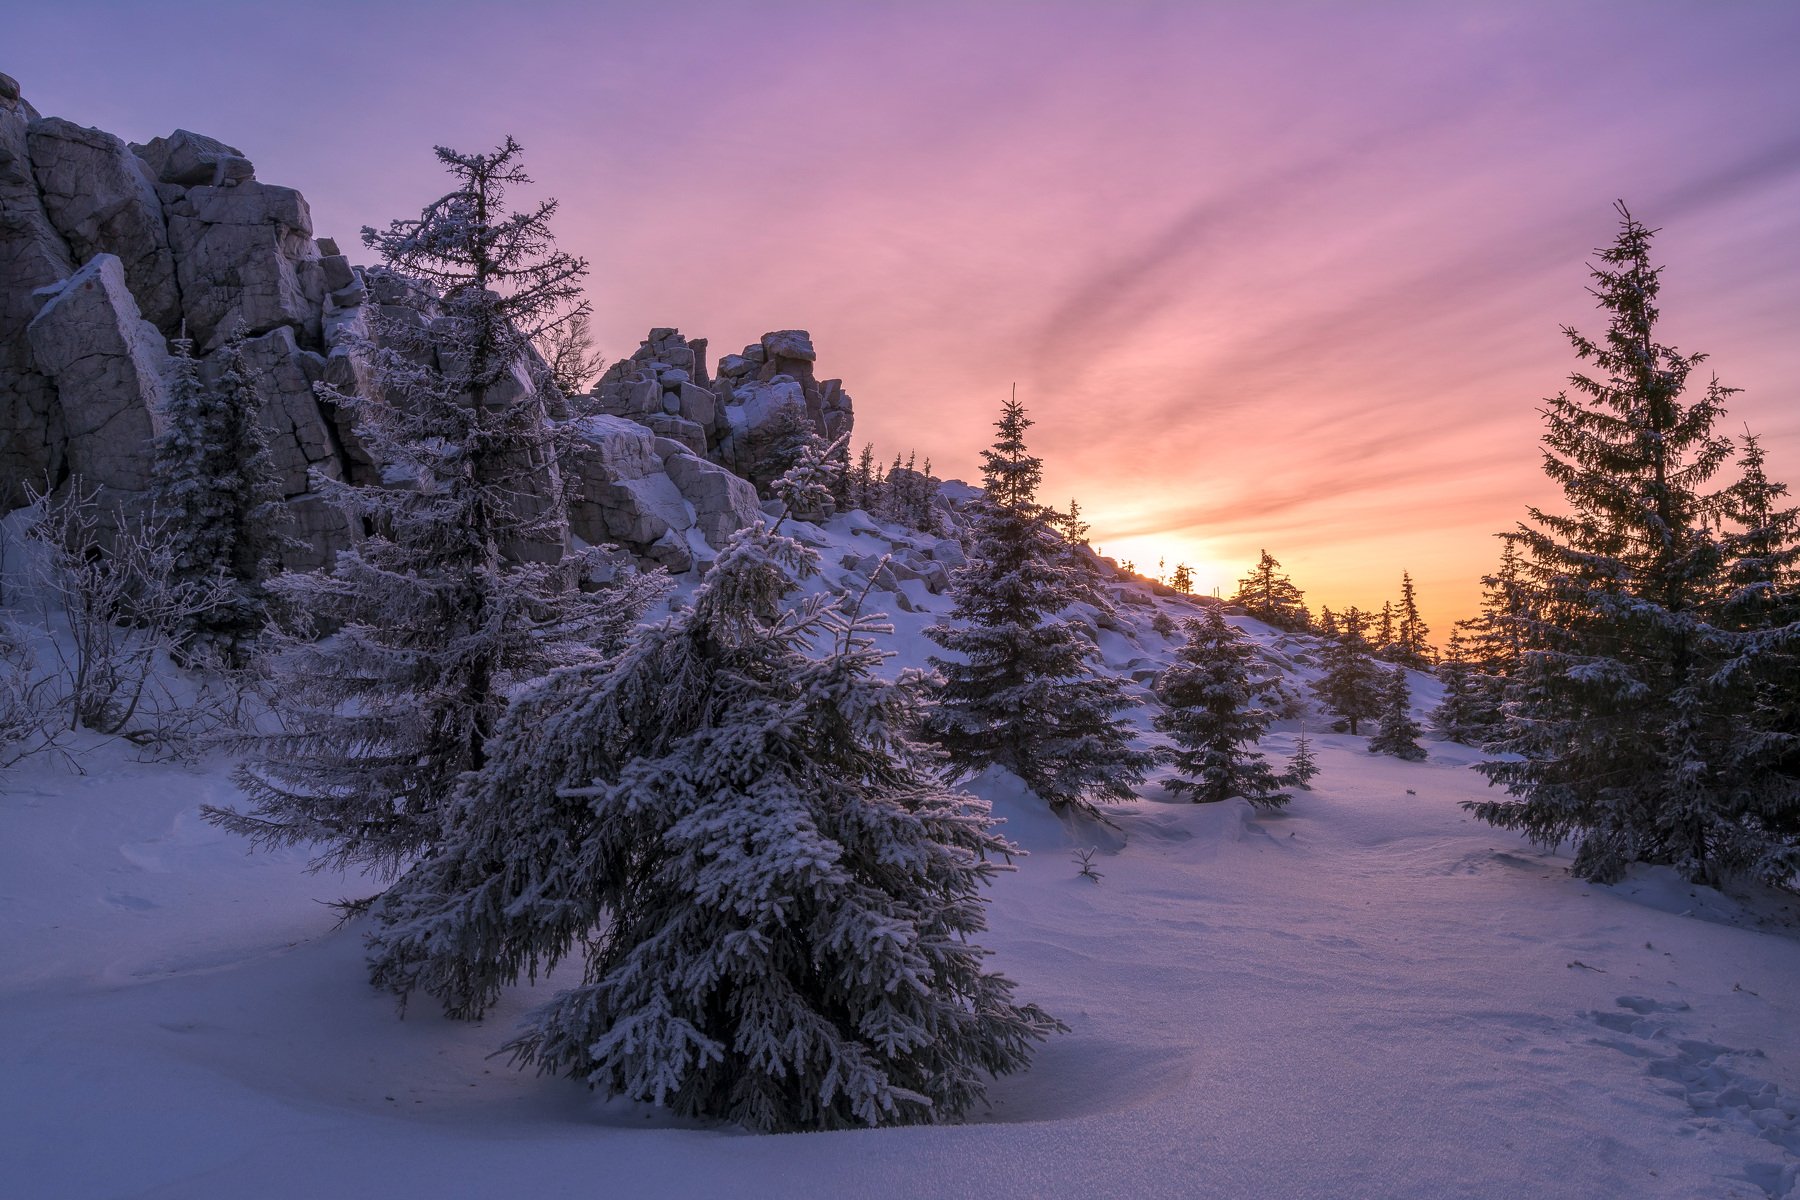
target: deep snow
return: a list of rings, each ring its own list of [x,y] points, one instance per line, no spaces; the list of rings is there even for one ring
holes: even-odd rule
[[[451,1024],[422,1004],[404,1015],[363,981],[359,934],[320,902],[373,890],[357,878],[306,874],[302,853],[258,854],[198,819],[200,805],[231,800],[227,763],[144,765],[121,743],[84,743],[82,776],[44,758],[0,774],[0,1194],[23,1197],[729,1196],[1706,1197],[1800,1195],[1799,940],[1783,905],[1746,905],[1650,869],[1611,889],[1568,878],[1565,860],[1467,817],[1458,802],[1487,794],[1467,749],[1434,742],[1420,765],[1380,757],[1312,723],[1322,774],[1280,814],[1176,802],[1153,783],[1104,825],[1065,826],[1000,775],[976,781],[1030,855],[994,887],[988,944],[1002,970],[1071,1027],[1042,1048],[1031,1072],[995,1083],[992,1108],[964,1126],[774,1137],[684,1123],[486,1058],[547,986],[518,990],[485,1024]],[[1126,604],[1100,642],[1114,669],[1139,672],[1174,646],[1148,629],[1151,607]],[[815,536],[828,558],[879,548],[880,532],[839,521]],[[929,612],[895,613],[898,663],[921,661]],[[1237,618],[1270,651],[1306,645]],[[1284,721],[1263,745],[1284,758],[1300,725]],[[1078,877],[1072,852],[1094,846],[1099,883]],[[909,601],[923,610],[946,604],[909,583]],[[1415,704],[1428,708],[1436,686],[1415,676]]]

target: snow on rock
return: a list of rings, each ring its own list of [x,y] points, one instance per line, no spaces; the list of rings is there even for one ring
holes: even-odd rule
[[[775,440],[786,431],[790,413],[800,425],[830,440],[850,432],[853,424],[852,401],[839,379],[816,380],[814,373],[817,353],[806,330],[782,330],[765,334],[760,342],[720,360],[717,378],[708,376],[706,339],[686,339],[676,328],[654,327],[631,356],[615,361],[596,384],[587,402],[590,411],[627,418],[688,446],[692,451],[763,487],[773,477],[763,462]]]
[[[708,551],[722,548],[732,532],[763,519],[753,487],[745,481],[688,451],[684,445],[657,436],[646,426],[618,416],[594,415],[572,421],[576,444],[571,464],[580,481],[580,497],[571,506],[571,532],[589,544],[620,543],[636,548],[642,556],[675,572],[692,567],[696,553],[684,533],[695,529]]]
[[[140,315],[119,258],[103,252],[70,277],[37,293],[43,305],[26,330],[35,365],[59,390],[62,420],[69,436],[68,467],[108,500],[134,500],[149,487],[156,416],[161,408],[168,355],[162,334]]]
[[[145,144],[131,144],[130,149],[145,163],[155,182],[185,186],[205,185],[225,186],[254,178],[254,167],[242,152],[216,139],[184,129],[177,129],[167,137],[157,137]]]
[[[74,472],[134,510],[148,482],[152,448],[149,423],[167,340],[185,328],[207,356],[241,327],[290,519],[284,567],[321,567],[353,539],[347,521],[312,489],[314,476],[374,484],[383,474],[362,449],[351,415],[315,397],[319,382],[356,394],[371,382],[359,348],[370,326],[365,308],[428,330],[436,317],[432,293],[381,269],[356,268],[330,238],[315,239],[309,206],[299,191],[260,181],[239,149],[185,128],[131,147],[109,133],[38,115],[11,84],[0,96],[0,352],[0,514],[24,503],[26,484],[42,487]],[[634,356],[613,365],[584,410],[621,419],[653,440],[640,456],[607,450],[623,434],[589,426],[577,431],[584,489],[575,534],[588,542],[616,541],[645,560],[685,572],[759,514],[753,487],[737,476],[760,461],[779,410],[750,403],[759,389],[776,388],[832,436],[850,429],[850,403],[837,380],[813,381],[811,343],[804,331],[778,331],[757,348],[764,377],[713,381],[707,376],[706,342],[657,328]],[[572,416],[559,397],[535,398],[531,363],[519,362],[511,386],[489,403],[543,403],[552,419]],[[528,486],[546,495],[556,484],[547,477]],[[58,300],[39,313],[47,286]]]
[[[102,251],[118,256],[124,265],[126,279],[144,317],[159,327],[169,328],[179,322],[181,298],[176,286],[175,267],[158,196],[141,162],[119,138],[99,130],[81,127],[59,117],[33,120],[27,130],[31,164],[48,217],[67,242],[76,262],[85,262]]]

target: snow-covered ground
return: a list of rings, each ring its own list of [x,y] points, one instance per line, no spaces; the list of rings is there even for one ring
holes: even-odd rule
[[[677,1122],[487,1058],[522,1012],[557,984],[521,989],[485,1024],[451,1024],[423,1006],[401,1016],[363,981],[359,930],[319,902],[372,890],[359,879],[306,874],[301,853],[248,855],[242,842],[200,821],[199,806],[231,800],[227,763],[144,765],[120,742],[86,744],[83,776],[41,759],[0,774],[0,1194],[22,1197],[778,1196],[1707,1197],[1800,1195],[1800,939],[1779,905],[1746,906],[1655,869],[1610,889],[1569,879],[1565,860],[1472,820],[1458,803],[1487,793],[1466,749],[1434,742],[1424,764],[1378,757],[1313,723],[1322,774],[1280,814],[1176,802],[1153,784],[1105,826],[1066,827],[1000,776],[976,782],[1030,854],[994,887],[989,935],[998,965],[1071,1028],[1042,1048],[1031,1072],[997,1082],[991,1110],[962,1126],[770,1137]],[[1165,659],[1173,643],[1148,630],[1151,607],[1125,605],[1101,643],[1116,670]],[[828,562],[881,540],[838,521],[822,536]],[[901,659],[918,661],[923,612],[895,614]],[[1301,725],[1288,721],[1264,745],[1283,758]],[[1079,878],[1072,851],[1090,846],[1100,882]],[[1239,620],[1268,648],[1301,646]],[[922,610],[944,605],[910,582],[909,601]]]

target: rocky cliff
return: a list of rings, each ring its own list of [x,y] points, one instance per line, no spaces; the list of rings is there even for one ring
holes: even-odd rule
[[[350,415],[315,394],[319,382],[355,393],[365,372],[350,346],[372,307],[423,309],[430,297],[387,272],[354,265],[330,238],[315,238],[308,204],[297,190],[262,182],[242,150],[185,129],[140,145],[33,110],[11,78],[0,74],[0,513],[21,505],[28,491],[58,488],[77,478],[129,513],[143,505],[165,393],[170,341],[185,328],[202,357],[202,375],[217,369],[211,358],[233,330],[241,329],[291,520],[290,570],[322,565],[354,536],[341,515],[314,494],[316,476],[374,483],[380,470],[359,447]],[[636,353],[612,366],[590,397],[526,396],[575,432],[582,497],[572,513],[573,534],[590,543],[613,542],[680,572],[761,513],[754,480],[774,438],[800,425],[834,438],[850,429],[851,405],[838,380],[814,380],[815,351],[805,331],[773,332],[708,375],[705,340],[688,341],[673,329],[654,329]]]

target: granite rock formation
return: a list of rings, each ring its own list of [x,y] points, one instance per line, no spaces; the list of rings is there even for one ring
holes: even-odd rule
[[[185,129],[139,144],[34,111],[11,78],[0,74],[0,514],[24,503],[29,491],[60,488],[77,477],[129,515],[143,507],[165,388],[169,341],[185,331],[197,344],[203,376],[217,373],[217,348],[241,329],[290,519],[289,569],[323,565],[355,536],[342,515],[313,490],[318,477],[373,483],[381,473],[357,440],[352,417],[316,394],[317,383],[360,393],[370,382],[357,348],[373,313],[428,326],[434,315],[431,295],[385,270],[355,266],[329,238],[315,238],[309,207],[299,191],[259,181],[252,161],[234,146]],[[590,544],[614,543],[679,572],[710,556],[734,530],[762,518],[754,481],[773,437],[799,420],[830,437],[849,430],[851,405],[838,380],[814,380],[815,353],[804,331],[773,332],[708,375],[705,342],[657,328],[632,357],[616,363],[590,396],[568,400],[532,385],[542,363],[518,364],[518,401],[544,404],[547,418],[568,421],[581,496],[572,513],[572,534]]]
[[[807,330],[783,330],[765,334],[759,342],[720,360],[716,377],[708,374],[706,339],[687,340],[674,328],[654,328],[631,356],[612,364],[585,402],[589,411],[626,418],[689,447],[696,453],[765,488],[774,473],[770,457],[778,442],[795,431],[812,432],[831,440],[850,432],[853,422],[852,401],[839,379],[816,380],[814,366],[817,356]]]

